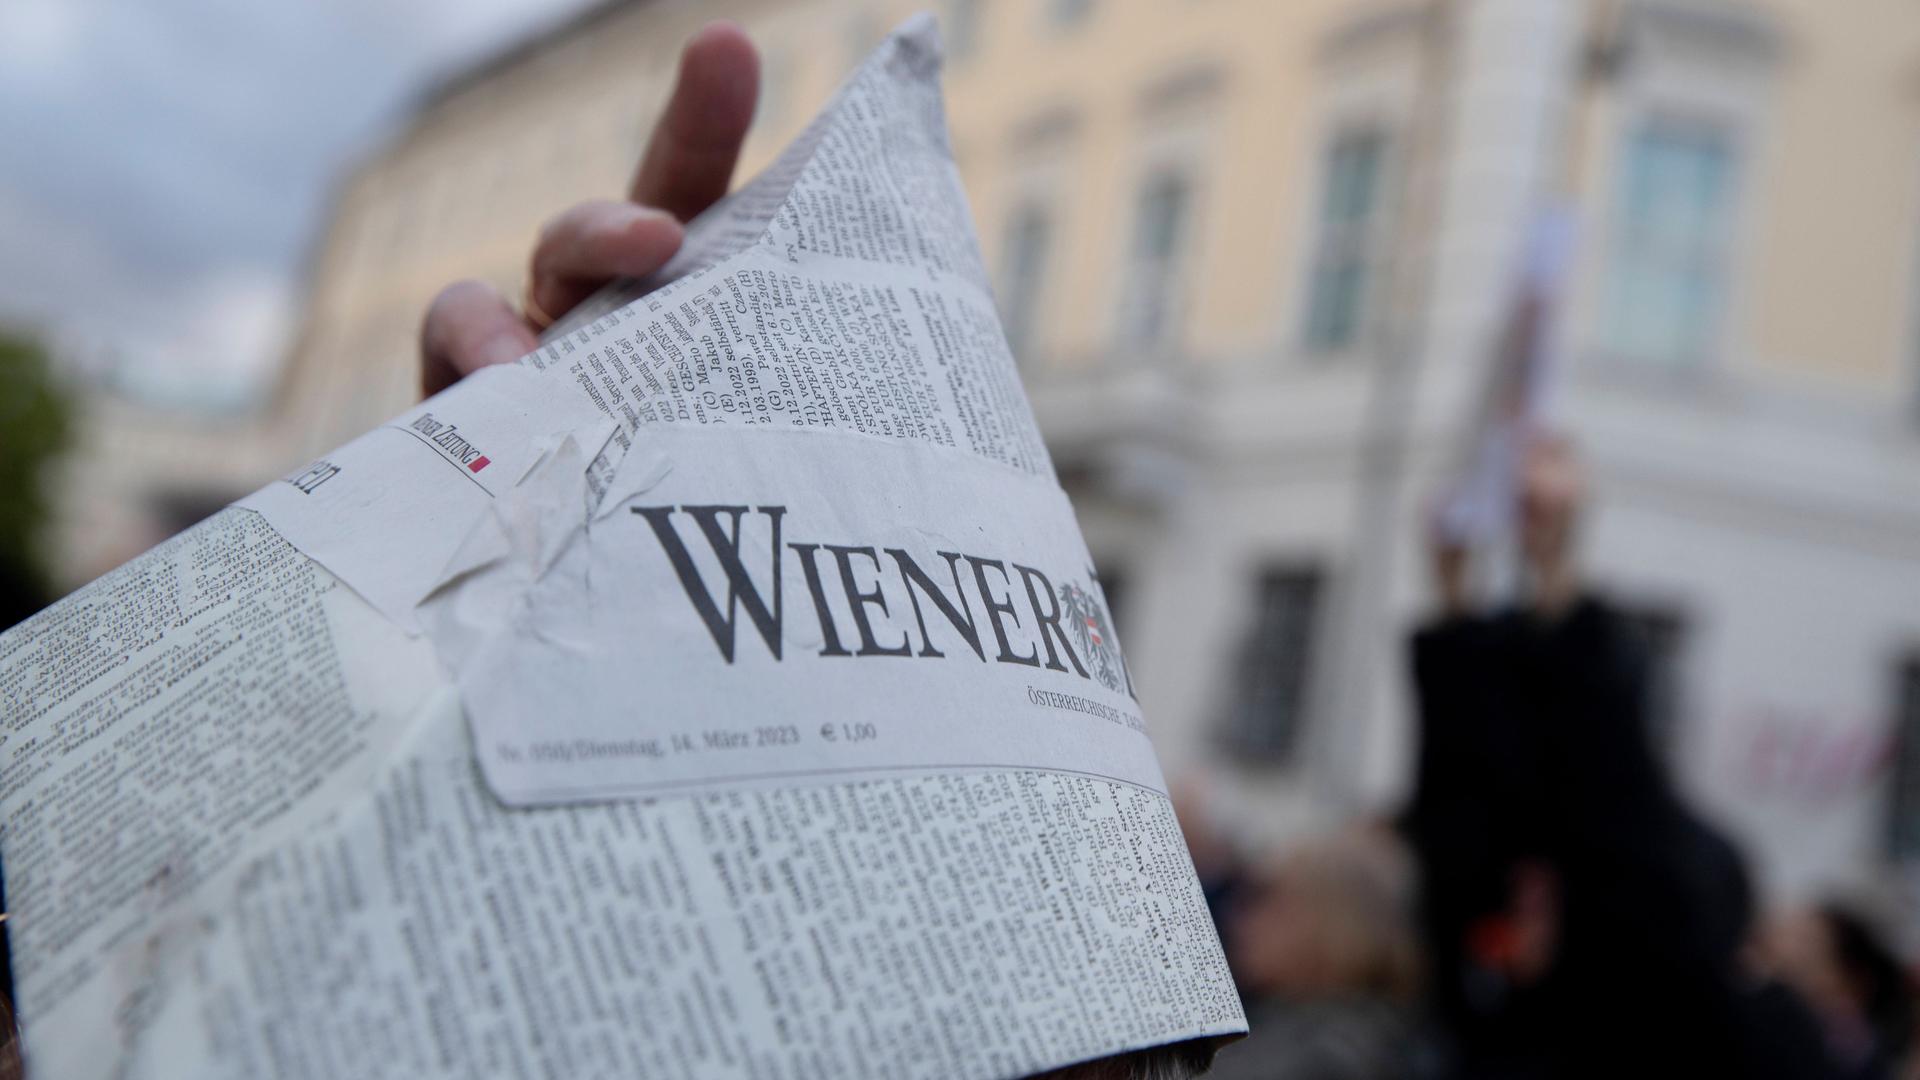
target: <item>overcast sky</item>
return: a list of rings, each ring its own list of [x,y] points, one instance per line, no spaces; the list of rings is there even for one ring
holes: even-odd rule
[[[430,81],[582,6],[581,0],[6,0],[0,4],[0,320],[36,326],[72,361],[94,370],[113,369],[126,389],[156,402],[210,410],[240,408],[266,388],[292,327],[298,277],[333,182],[403,116],[407,104]]]

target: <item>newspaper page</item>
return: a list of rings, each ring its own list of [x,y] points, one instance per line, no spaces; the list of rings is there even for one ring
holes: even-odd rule
[[[482,372],[0,635],[0,825],[20,1016],[30,1075],[67,1077],[440,1076],[1015,1077],[1161,1043],[1244,1033],[1245,1021],[1160,777],[1084,544],[1052,472],[998,325],[946,140],[931,19],[896,30],[771,170],[692,224],[672,280],[618,283],[519,365]]]

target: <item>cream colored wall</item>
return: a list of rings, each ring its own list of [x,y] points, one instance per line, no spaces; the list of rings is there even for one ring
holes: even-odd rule
[[[1064,108],[1079,120],[1059,162],[1062,196],[1048,271],[1049,312],[1035,350],[1049,366],[1093,364],[1109,350],[1144,153],[1163,142],[1193,155],[1197,194],[1183,350],[1202,360],[1241,356],[1287,339],[1281,322],[1306,219],[1299,209],[1317,157],[1312,124],[1316,53],[1335,20],[1373,6],[1345,0],[1106,0],[1084,24],[1056,33],[1047,28],[1042,0],[987,0],[977,51],[949,68],[950,123],[990,267],[999,265],[1004,216],[1025,166],[1014,133],[1040,115]],[[347,184],[315,276],[306,332],[292,363],[282,402],[301,437],[294,458],[318,452],[387,416],[411,393],[413,335],[428,300],[446,282],[476,276],[517,297],[529,248],[545,218],[581,198],[619,196],[668,85],[678,42],[706,19],[731,15],[744,23],[765,51],[774,115],[754,128],[740,175],[750,175],[799,130],[857,59],[851,29],[861,17],[881,32],[920,5],[853,1],[635,4],[435,105]],[[1216,89],[1193,103],[1156,114],[1142,98],[1158,82],[1197,70],[1215,73]]]
[[[1193,155],[1198,191],[1182,361],[1269,369],[1290,360],[1332,81],[1323,50],[1333,31],[1371,13],[1413,9],[1413,0],[1099,0],[1085,24],[1057,33],[1045,26],[1044,0],[985,0],[977,50],[948,71],[951,129],[990,268],[1000,266],[1006,219],[1022,186],[1042,172],[1058,194],[1045,317],[1027,359],[1036,380],[1072,374],[1107,362],[1142,161],[1157,148]],[[384,420],[414,397],[417,323],[432,295],[449,281],[477,275],[516,298],[540,223],[577,199],[620,195],[668,85],[679,43],[708,18],[740,18],[767,53],[772,111],[753,131],[741,175],[750,175],[798,130],[857,59],[851,27],[859,21],[877,34],[921,5],[905,0],[637,0],[496,69],[428,108],[345,182],[310,274],[309,306],[275,406],[252,427],[205,438],[206,468],[185,470],[241,486],[264,481]],[[1786,47],[1763,109],[1764,139],[1745,179],[1750,200],[1731,367],[1786,383],[1832,382],[1862,398],[1904,402],[1914,383],[1920,205],[1920,16],[1908,0],[1724,0],[1765,13]],[[1156,82],[1201,69],[1215,73],[1214,92],[1165,115],[1149,115],[1141,99]],[[1618,128],[1603,112],[1592,128],[1587,193],[1610,199]],[[1064,111],[1077,122],[1042,163],[1015,136],[1035,119]]]
[[[1667,9],[1724,7],[1753,13],[1778,38],[1779,54],[1758,77],[1704,67],[1691,76],[1700,86],[1733,96],[1751,129],[1740,131],[1736,252],[1722,372],[1798,395],[1834,396],[1903,408],[1910,400],[1920,362],[1916,315],[1920,276],[1920,9],[1902,0],[1870,0],[1838,5],[1822,0],[1640,0]],[[1589,291],[1596,291],[1605,260],[1605,218],[1618,191],[1621,144],[1634,118],[1630,107],[1649,78],[1630,61],[1623,87],[1606,91],[1588,129],[1582,189],[1600,227],[1586,261]]]
[[[1056,34],[1044,25],[1044,0],[985,0],[977,52],[954,63],[948,78],[952,131],[990,267],[999,267],[1007,213],[1037,169],[1059,193],[1045,317],[1028,359],[1035,378],[1070,374],[1107,361],[1142,162],[1157,146],[1196,156],[1198,232],[1190,252],[1183,361],[1283,366],[1291,354],[1331,79],[1322,53],[1333,30],[1372,12],[1410,9],[1410,0],[1099,0],[1087,23]],[[614,10],[435,103],[345,182],[311,273],[308,311],[275,406],[250,429],[206,439],[207,474],[260,483],[382,421],[414,397],[417,323],[432,295],[449,281],[477,275],[516,298],[540,223],[579,198],[619,196],[668,85],[679,42],[710,17],[739,17],[766,51],[774,109],[751,137],[742,176],[758,168],[799,129],[857,58],[850,28],[860,17],[877,34],[919,5],[901,0],[653,0]],[[1920,15],[1907,0],[1725,0],[1764,13],[1785,46],[1761,112],[1763,134],[1745,177],[1748,208],[1729,368],[1794,387],[1824,382],[1893,410],[1913,392],[1920,238]],[[1214,92],[1165,116],[1148,115],[1141,98],[1156,82],[1197,69],[1215,73]],[[1619,125],[1603,111],[1591,130],[1587,192],[1598,203],[1611,197]],[[1064,111],[1078,122],[1043,165],[1014,142],[1034,119]]]
[[[1043,324],[1039,349],[1069,365],[1095,362],[1111,346],[1115,304],[1129,244],[1143,155],[1159,140],[1188,142],[1202,158],[1191,163],[1198,183],[1185,341],[1197,358],[1210,359],[1262,346],[1274,340],[1277,301],[1285,294],[1301,187],[1311,174],[1307,131],[1316,48],[1334,17],[1358,6],[1338,0],[1210,2],[1137,0],[1113,4],[1076,30],[1052,37],[1042,27],[1039,3],[992,2],[981,54],[956,64],[947,78],[952,123],[989,265],[999,265],[1006,216],[1024,164],[1013,133],[1035,118],[1064,110],[1078,122],[1060,148],[1066,180],[1048,286],[1060,315]],[[1199,70],[1217,75],[1216,91],[1166,115],[1152,115],[1141,98],[1159,82]]]
[[[1773,144],[1754,192],[1763,208],[1757,219],[1751,334],[1762,366],[1777,371],[1838,379],[1869,391],[1905,392],[1914,366],[1915,253],[1920,234],[1920,10],[1906,0],[1769,0],[1787,36],[1779,89],[1769,120]]]

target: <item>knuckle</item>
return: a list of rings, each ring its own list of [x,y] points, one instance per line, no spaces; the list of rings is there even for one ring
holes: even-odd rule
[[[432,320],[436,314],[444,314],[451,310],[473,305],[493,298],[493,289],[476,279],[466,279],[449,284],[441,289],[431,302],[428,309],[428,319]]]
[[[488,308],[502,303],[493,289],[480,281],[469,279],[453,283],[440,290],[429,304],[421,326],[421,343],[428,352],[445,350]]]

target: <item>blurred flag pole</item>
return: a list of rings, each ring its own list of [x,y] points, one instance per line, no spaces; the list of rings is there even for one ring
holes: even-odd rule
[[[1311,781],[1332,813],[1343,819],[1367,810],[1364,769],[1367,743],[1374,726],[1374,691],[1393,670],[1394,643],[1380,637],[1388,622],[1388,577],[1396,548],[1394,537],[1416,398],[1417,367],[1425,345],[1428,309],[1437,262],[1436,239],[1444,210],[1455,101],[1449,89],[1457,68],[1461,21],[1471,0],[1436,0],[1427,8],[1420,46],[1415,102],[1396,180],[1396,220],[1377,335],[1380,349],[1373,363],[1357,450],[1351,535],[1344,565],[1334,579],[1324,646],[1311,658],[1313,717],[1308,747]]]
[[[1460,69],[1462,23],[1482,0],[1438,0],[1428,9],[1411,140],[1398,186],[1403,210],[1395,244],[1380,353],[1371,383],[1358,456],[1353,530],[1345,572],[1336,579],[1327,649],[1315,656],[1314,727],[1310,751],[1316,785],[1337,815],[1367,810],[1366,748],[1373,729],[1374,693],[1399,670],[1388,583],[1395,564],[1421,357],[1431,346],[1428,334],[1454,119],[1451,81]],[[1587,171],[1583,157],[1601,90],[1617,70],[1625,25],[1625,0],[1591,0],[1587,7],[1576,86],[1552,150],[1554,180],[1527,224],[1513,307],[1504,321],[1473,433],[1500,431],[1490,439],[1470,436],[1451,485],[1441,497],[1435,524],[1472,537],[1482,528],[1498,538],[1511,522],[1520,433],[1549,414],[1559,374],[1551,356],[1553,327],[1572,268],[1574,214]]]
[[[1511,537],[1520,465],[1529,440],[1556,429],[1565,366],[1560,326],[1573,285],[1593,128],[1605,94],[1619,74],[1625,57],[1626,3],[1622,0],[1596,0],[1589,6],[1580,75],[1561,133],[1555,182],[1534,211],[1523,240],[1510,307],[1499,334],[1467,443],[1462,450],[1455,480],[1436,503],[1432,525],[1440,542],[1463,546],[1494,546]]]

